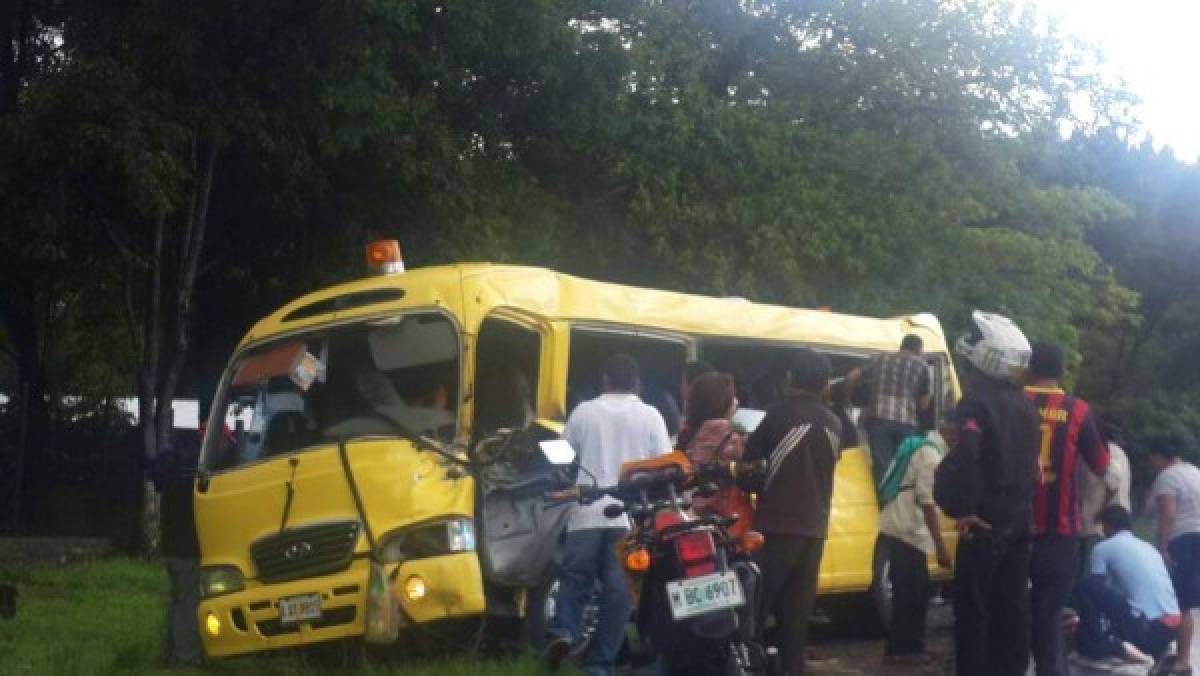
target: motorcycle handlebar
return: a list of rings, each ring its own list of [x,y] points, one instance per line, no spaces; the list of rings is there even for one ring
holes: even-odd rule
[[[649,490],[672,484],[678,485],[710,482],[725,483],[730,481],[739,482],[765,472],[766,464],[765,460],[746,463],[717,463],[698,467],[691,474],[675,469],[644,475],[636,475],[622,481],[615,486],[599,487],[576,486],[566,490],[547,493],[545,497],[548,508],[574,501],[584,504],[590,504],[606,496],[614,497],[623,502],[644,490]],[[612,505],[605,508],[606,516],[614,517],[625,511],[625,506]],[[607,514],[609,510],[618,508],[622,511],[611,515]]]

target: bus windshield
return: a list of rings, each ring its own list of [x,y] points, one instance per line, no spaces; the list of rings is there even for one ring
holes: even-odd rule
[[[448,441],[455,437],[460,367],[458,337],[453,323],[440,313],[421,313],[315,331],[283,339],[248,350],[234,362],[219,405],[212,410],[226,427],[207,435],[202,465],[209,470],[218,471],[326,444],[340,438],[367,436],[394,436],[408,438],[425,435]]]

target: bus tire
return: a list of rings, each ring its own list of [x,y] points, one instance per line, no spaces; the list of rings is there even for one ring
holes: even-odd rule
[[[872,639],[886,636],[890,622],[892,603],[892,592],[888,575],[890,564],[887,548],[876,541],[872,559],[872,584],[863,592],[837,594],[821,598],[820,602],[838,634],[859,638]]]

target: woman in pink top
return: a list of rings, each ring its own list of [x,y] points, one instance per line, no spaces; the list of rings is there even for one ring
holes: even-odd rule
[[[727,463],[741,459],[744,451],[744,436],[733,429],[730,420],[737,407],[734,382],[730,375],[719,373],[706,373],[696,378],[690,385],[685,424],[679,435],[679,444],[695,467],[716,463]],[[748,527],[753,515],[753,507],[745,493],[735,486],[729,486],[710,497],[693,497],[693,509],[697,514],[714,513],[726,516],[738,515],[738,522],[730,529],[733,536],[739,537]]]

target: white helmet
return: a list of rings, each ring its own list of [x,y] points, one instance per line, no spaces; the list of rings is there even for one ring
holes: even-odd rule
[[[972,315],[973,329],[957,341],[955,350],[986,375],[997,379],[1015,381],[1019,380],[1028,363],[1031,352],[1030,344],[1018,326],[1005,316],[974,310]]]

